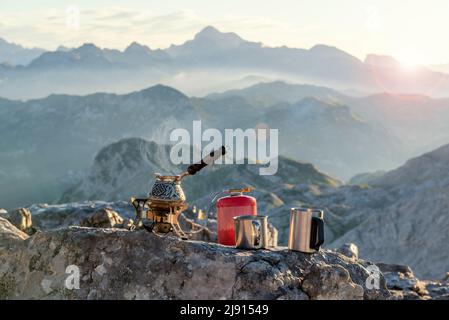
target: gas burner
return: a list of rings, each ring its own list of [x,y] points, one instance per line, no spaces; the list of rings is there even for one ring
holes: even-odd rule
[[[181,181],[184,177],[195,174],[208,165],[212,163],[226,153],[224,146],[219,149],[212,152],[206,157],[199,162],[188,167],[188,170],[179,175],[163,175],[156,173],[156,179],[149,193],[149,197],[145,199],[131,198],[131,202],[136,212],[136,222],[137,228],[143,228],[160,236],[165,236],[171,232],[183,239],[187,239],[191,235],[201,232],[205,226],[204,224],[194,224],[196,227],[189,231],[184,231],[179,223],[179,215],[189,207],[183,190],[181,186]],[[199,220],[204,220],[204,217],[199,216]]]

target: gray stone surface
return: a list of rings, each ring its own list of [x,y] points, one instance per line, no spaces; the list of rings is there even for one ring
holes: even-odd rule
[[[445,300],[449,299],[449,283],[446,278],[440,281],[419,280],[414,274],[410,267],[401,265],[391,264],[377,263],[377,265],[383,274],[386,280],[387,286],[391,293],[394,300],[428,300],[432,299],[439,300]]]
[[[16,227],[8,220],[1,217],[0,218],[0,246],[4,247],[12,243],[20,242],[20,240],[24,240],[28,238],[28,235],[20,230]]]
[[[357,260],[358,258],[359,250],[357,246],[353,243],[346,243],[341,246],[341,247],[337,249],[337,253],[338,252],[352,259]]]
[[[0,298],[5,299],[216,299],[388,299],[390,294],[382,277],[380,290],[368,290],[365,286],[365,281],[369,274],[367,270],[369,263],[364,261],[355,262],[335,252],[325,251],[312,255],[290,252],[284,249],[257,251],[242,251],[229,247],[197,241],[182,241],[172,237],[161,238],[144,231],[132,231],[117,229],[73,227],[46,232],[38,232],[29,238],[5,219],[0,219]],[[64,286],[70,274],[66,273],[66,268],[71,265],[78,266],[80,273],[80,290],[69,290]]]
[[[7,219],[16,227],[20,230],[28,234],[32,234],[36,231],[32,227],[32,215],[29,209],[25,208],[19,208],[10,212],[5,211],[7,210],[0,211],[0,216],[1,216]]]
[[[84,227],[108,228],[113,228],[123,227],[127,228],[129,221],[125,221],[118,213],[113,210],[109,208],[101,208],[88,217],[81,220],[80,225]]]

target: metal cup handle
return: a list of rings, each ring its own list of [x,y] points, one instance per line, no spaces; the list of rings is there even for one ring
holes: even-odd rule
[[[319,250],[321,246],[324,242],[324,220],[321,218],[316,217],[312,217],[312,222],[311,231],[310,248],[315,250]]]
[[[262,231],[262,225],[260,221],[256,220],[255,220],[253,221],[252,222],[252,226],[254,237],[254,242],[253,244],[254,248],[258,249],[262,248],[262,241],[261,237]]]

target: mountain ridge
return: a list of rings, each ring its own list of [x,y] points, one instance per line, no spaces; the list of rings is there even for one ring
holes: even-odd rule
[[[0,89],[0,96],[11,98],[26,98],[46,95],[61,91],[65,93],[91,93],[95,91],[107,91],[118,92],[121,87],[125,87],[132,91],[141,86],[140,78],[152,83],[163,82],[177,86],[181,85],[180,89],[190,95],[196,95],[196,90],[204,95],[212,90],[206,87],[221,87],[226,80],[230,90],[237,77],[244,78],[249,74],[256,73],[263,77],[291,79],[297,82],[306,82],[321,86],[333,87],[339,90],[350,88],[355,91],[368,92],[388,91],[395,93],[427,93],[436,96],[445,95],[449,86],[449,75],[422,68],[417,73],[409,73],[392,63],[373,63],[369,61],[395,59],[390,57],[374,58],[380,56],[371,55],[364,61],[336,47],[320,44],[307,49],[265,46],[258,42],[247,41],[234,32],[222,32],[213,27],[209,26],[200,31],[191,39],[180,45],[173,45],[165,49],[152,50],[147,46],[133,42],[125,50],[109,49],[102,49],[92,44],[84,44],[77,48],[45,52],[22,68],[0,68],[0,76],[6,79]],[[39,82],[39,89],[31,79],[39,78],[39,72],[48,72],[45,82]],[[28,89],[19,91],[12,85],[19,82]],[[205,89],[191,84],[202,79]],[[179,81],[186,74],[192,77],[192,81]],[[121,86],[108,80],[116,78],[121,79]],[[203,78],[204,73],[210,74],[205,82]],[[79,78],[85,80],[80,83]]]
[[[24,192],[30,197],[26,201],[54,201],[56,194],[74,180],[78,180],[81,173],[90,166],[93,156],[100,148],[121,138],[139,137],[167,144],[171,130],[177,128],[192,130],[192,121],[201,119],[203,129],[214,128],[221,130],[228,128],[254,128],[264,123],[270,128],[279,128],[279,154],[295,159],[313,163],[322,171],[332,176],[348,178],[359,172],[366,172],[373,165],[389,168],[396,163],[390,161],[400,149],[388,134],[355,117],[351,110],[343,106],[335,106],[319,100],[306,99],[296,104],[285,103],[262,108],[246,102],[240,98],[226,98],[215,100],[204,98],[190,98],[178,90],[165,85],[156,85],[142,90],[125,94],[96,93],[85,96],[61,95],[51,95],[47,98],[24,101],[0,101],[0,114],[6,119],[0,125],[0,134],[7,138],[0,140],[0,163],[8,173],[9,178],[2,181],[9,191],[0,199],[5,207],[24,205],[19,194]],[[47,193],[41,194],[43,189],[32,187],[38,181],[46,181]],[[302,131],[294,130],[297,123],[302,123]],[[360,151],[353,157],[355,145]],[[332,155],[333,161],[327,161],[328,156]],[[20,141],[19,145],[11,141]]]
[[[8,41],[0,37],[0,64],[5,63],[9,63],[13,65],[26,65],[46,51],[45,49],[37,48],[38,47],[28,48],[23,46],[12,42],[8,42]]]
[[[433,151],[412,159],[398,169],[385,173],[371,181],[363,196],[372,206],[362,207],[354,201],[346,203],[347,216],[356,215],[365,218],[353,228],[330,244],[337,247],[343,243],[350,241],[355,241],[359,247],[360,255],[378,261],[392,262],[411,265],[420,276],[424,277],[439,278],[446,272],[449,262],[447,254],[449,239],[449,216],[446,211],[449,206],[449,199],[447,195],[449,188],[449,145],[445,145]],[[362,197],[361,192],[352,194],[353,198],[357,196]]]

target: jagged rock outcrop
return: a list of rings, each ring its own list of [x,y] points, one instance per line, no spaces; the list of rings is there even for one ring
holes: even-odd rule
[[[416,277],[410,267],[408,266],[394,264],[376,263],[376,265],[385,278],[387,286],[392,295],[391,299],[396,300],[429,300],[431,299],[440,300],[444,299],[449,301],[449,279],[447,276],[442,280],[421,280]],[[338,252],[356,261],[358,260],[358,247],[353,243],[347,243],[336,250]]]
[[[370,274],[366,269],[371,263],[360,260],[355,262],[335,252],[325,251],[313,255],[291,252],[284,249],[257,251],[243,251],[210,243],[194,241],[182,241],[173,237],[160,238],[145,231],[132,231],[117,229],[71,227],[48,232],[39,232],[28,239],[16,228],[16,242],[0,242],[0,298],[7,299],[216,299],[386,299],[390,296],[382,276],[379,289],[367,289],[365,283]],[[13,235],[14,228],[8,221],[0,219],[0,232]],[[79,289],[77,289],[76,274],[79,270]]]
[[[385,277],[388,288],[392,294],[392,299],[397,300],[428,300],[432,299],[439,300],[449,300],[449,281],[446,279],[439,281],[434,280],[428,281],[419,280],[414,274],[410,267],[401,265],[378,263],[375,265],[377,265]]]
[[[8,213],[5,209],[1,213],[0,211],[0,216],[1,216],[7,219],[17,228],[23,232],[27,233],[28,234],[32,234],[36,231],[34,227],[32,225],[32,215],[29,209],[25,208],[20,208]]]
[[[18,229],[6,219],[0,217],[0,248],[4,248],[4,247],[8,248],[8,246],[12,243],[20,242],[22,240],[26,240],[29,236],[25,233]]]
[[[90,216],[84,219],[79,224],[84,227],[108,228],[128,228],[133,223],[131,219],[124,220],[118,213],[113,210],[109,208],[101,208],[95,212]]]
[[[361,257],[392,264],[402,264],[410,266],[420,278],[429,279],[440,279],[449,269],[449,216],[447,212],[449,205],[449,144],[438,149],[411,160],[401,167],[385,174],[372,182],[367,188],[355,189],[351,195],[341,193],[340,198],[346,197],[344,201],[337,199],[338,194],[334,194],[335,204],[340,203],[341,209],[346,211],[346,219],[353,222],[353,226],[350,230],[334,241],[330,246],[337,247],[346,242],[355,242],[359,247]],[[342,208],[346,201],[346,209]]]
[[[338,252],[352,259],[357,260],[358,258],[359,251],[357,245],[356,245],[353,243],[346,243],[341,246],[341,247],[337,249],[337,253]]]
[[[64,228],[71,226],[81,226],[82,221],[89,221],[94,214],[106,210],[115,212],[122,219],[128,221],[135,218],[135,213],[132,205],[128,202],[123,201],[115,202],[93,201],[85,201],[85,202],[61,204],[57,205],[41,204],[32,205],[28,208],[32,214],[34,227],[41,231],[47,231]]]
[[[387,284],[388,288],[392,291],[394,298],[411,300],[424,299],[428,296],[428,293],[423,282],[418,280],[413,273],[410,267],[407,266],[378,263],[377,265],[385,276],[387,280]]]

